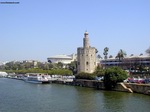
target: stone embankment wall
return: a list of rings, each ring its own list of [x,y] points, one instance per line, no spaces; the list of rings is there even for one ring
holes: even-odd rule
[[[150,95],[150,84],[142,84],[126,83],[118,83],[114,89],[112,90],[117,91],[128,92],[132,93],[133,92],[144,94]],[[72,82],[56,82],[54,83],[65,84],[72,85],[76,86],[87,87],[99,89],[103,89],[101,90],[105,89],[104,85],[102,81],[90,80],[85,80],[79,79],[81,80],[77,79],[79,80],[75,80]]]
[[[126,87],[131,88],[133,92],[145,94],[150,95],[150,84],[141,84],[129,83],[125,83]]]
[[[89,87],[93,88],[100,89],[104,90],[105,89],[104,84],[102,81],[90,80],[85,80],[77,79],[79,80],[74,80],[74,83],[73,81],[72,85],[77,86],[85,87]],[[115,88],[114,88],[111,90],[118,91],[127,92],[131,92],[132,94],[133,91],[129,89],[131,88],[127,88],[123,83],[118,83]]]

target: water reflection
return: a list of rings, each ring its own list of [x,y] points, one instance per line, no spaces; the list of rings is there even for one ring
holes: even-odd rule
[[[127,93],[114,92],[110,91],[107,91],[103,92],[103,94],[102,101],[104,105],[104,108],[103,109],[107,112],[109,111],[114,112],[125,112],[124,105],[125,107],[124,102],[125,98],[127,97]]]
[[[143,95],[134,93],[127,93],[121,92],[107,91],[97,90],[90,88],[72,86],[57,84],[48,84],[44,85],[38,84],[32,84],[21,81],[6,79],[0,79],[0,112],[53,112],[136,112],[147,112],[149,111],[150,101],[150,96]]]

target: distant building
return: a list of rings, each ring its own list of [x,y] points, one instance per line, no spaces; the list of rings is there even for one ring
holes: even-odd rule
[[[85,32],[84,34],[83,43],[83,47],[81,47],[77,48],[77,69],[78,73],[83,72],[89,73],[93,73],[94,72],[97,65],[96,58],[96,49],[95,47],[91,47],[89,43],[88,32]]]
[[[77,55],[75,54],[71,54],[73,55],[58,55],[52,56],[47,58],[48,62],[52,63],[56,63],[61,62],[63,64],[69,64],[73,61],[76,61]]]
[[[102,59],[100,60],[101,66],[105,67],[118,66],[119,66],[126,70],[132,70],[136,69],[136,65],[138,67],[140,65],[144,66],[145,68],[150,69],[150,56],[129,56],[131,57],[126,57],[121,61],[118,60],[120,59],[113,58],[109,58],[105,60],[106,59]]]

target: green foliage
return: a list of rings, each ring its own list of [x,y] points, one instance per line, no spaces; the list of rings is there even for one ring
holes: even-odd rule
[[[118,67],[110,67],[112,68],[107,68],[105,72],[104,80],[104,84],[106,89],[111,89],[116,86],[117,82],[123,82],[123,79],[124,81],[127,77],[127,72],[122,69]]]
[[[0,70],[5,71],[8,73],[16,72],[14,73],[18,74],[33,73],[43,73],[51,75],[55,74],[62,75],[72,75],[72,71],[67,69],[61,69],[63,68],[63,64],[59,62],[58,64],[54,63],[47,63],[37,62],[36,66],[35,64],[34,66],[34,62],[12,62],[14,61],[6,63],[6,65],[0,66]]]
[[[68,65],[68,69],[72,71],[74,75],[77,74],[77,61],[74,61],[69,64]]]
[[[122,61],[127,54],[126,53],[126,52],[121,49],[120,50],[117,55],[116,58],[120,59],[118,60],[121,61]]]
[[[82,72],[80,73],[77,75],[76,74],[76,79],[81,79],[94,80],[95,78],[95,74],[88,73]]]
[[[52,75],[56,74],[61,75],[69,75],[67,76],[72,75],[72,71],[65,69],[53,69],[49,70],[37,69],[27,69],[29,70],[24,69],[22,70],[5,70],[5,72],[9,73],[13,73],[13,72],[17,74],[21,74],[30,73],[42,73]]]
[[[99,76],[104,76],[105,74],[105,69],[104,69],[99,66],[98,65],[94,73],[96,76],[101,77]]]
[[[106,47],[105,46],[103,54],[104,56],[105,61],[107,58],[108,53],[109,49],[110,48]]]

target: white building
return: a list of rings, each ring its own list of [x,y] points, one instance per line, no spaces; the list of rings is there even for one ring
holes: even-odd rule
[[[52,63],[56,63],[60,62],[64,64],[69,64],[73,61],[76,61],[77,57],[77,55],[75,54],[71,54],[73,55],[58,55],[52,56],[47,58],[48,62]]]
[[[141,55],[143,56],[132,56],[126,57],[122,60],[120,61],[119,59],[113,58],[109,58],[105,60],[106,59],[101,59],[100,62],[101,66],[106,67],[116,66],[120,66],[124,69],[128,70],[132,69],[136,69],[140,67],[140,66],[144,66],[146,68],[150,69],[150,56],[145,56]]]

